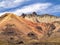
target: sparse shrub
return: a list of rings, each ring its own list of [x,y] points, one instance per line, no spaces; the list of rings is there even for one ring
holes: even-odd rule
[[[28,37],[30,37],[32,39],[37,39],[36,33],[35,35],[33,32],[29,32],[31,33],[28,33]]]
[[[42,31],[42,28],[40,26],[36,26],[37,29],[41,31]]]

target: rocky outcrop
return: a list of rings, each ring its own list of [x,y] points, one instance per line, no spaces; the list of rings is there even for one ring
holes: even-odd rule
[[[24,17],[22,13],[21,17],[23,17],[28,20],[34,22],[38,23],[43,22],[49,23],[52,22],[56,21],[60,21],[60,17],[55,16],[48,14],[39,15],[35,12],[31,13],[33,14],[25,14]]]

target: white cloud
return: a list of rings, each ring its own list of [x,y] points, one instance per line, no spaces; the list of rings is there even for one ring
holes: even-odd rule
[[[19,15],[23,13],[30,13],[35,11],[35,12],[39,12],[40,14],[46,14],[47,12],[48,14],[56,14],[57,12],[60,12],[60,5],[53,5],[52,3],[35,3],[35,4],[30,4],[30,5],[23,6],[22,8],[16,9],[11,12],[10,13],[13,13]],[[21,2],[21,3],[24,2],[25,0],[19,0],[17,1],[17,0],[12,1],[11,3],[14,2],[14,3],[13,3],[14,5],[12,5],[10,6],[10,4],[4,5],[4,3],[2,5],[0,5],[0,7],[4,7],[7,8],[7,7],[11,8],[11,7],[14,7],[16,3],[16,5]],[[3,12],[3,13],[0,13],[0,15],[4,14],[4,13],[9,13],[9,12]],[[29,0],[26,0],[26,1],[29,1]],[[0,3],[1,4],[1,3]],[[7,5],[8,5],[8,6]],[[7,7],[6,6],[7,6]]]
[[[60,5],[57,5],[53,6],[51,10],[53,12],[51,13],[60,12]]]
[[[28,1],[30,0],[5,0],[1,2],[0,3],[0,7],[6,8],[10,8],[15,7],[22,4],[23,2]]]
[[[49,14],[55,14],[60,12],[60,5],[51,5],[53,6],[45,10],[41,11],[42,15],[44,12],[44,14],[48,13]]]
[[[23,8],[15,10],[15,11],[12,12],[16,14],[27,13],[34,12],[35,10],[35,12],[44,10],[48,8],[48,7],[52,5],[51,3],[35,3],[37,4],[33,4],[26,6],[23,7]]]
[[[30,1],[28,0],[16,0],[13,2],[18,3],[18,2],[21,3],[19,2]]]

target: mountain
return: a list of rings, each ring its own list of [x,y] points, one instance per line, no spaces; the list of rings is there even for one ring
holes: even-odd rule
[[[48,42],[55,42],[56,43],[57,42],[57,43],[60,43],[60,36],[59,35],[60,35],[60,17],[56,17],[57,16],[49,15],[50,14],[38,15],[35,12],[31,14],[23,14],[21,16],[17,16],[18,15],[12,14],[12,13],[6,13],[6,14],[4,14],[0,17],[0,45],[40,45],[42,41],[43,45],[45,45],[45,42],[48,43]],[[47,44],[47,45],[49,45]],[[49,44],[50,44],[50,43]],[[52,43],[53,44],[53,43]]]
[[[44,22],[48,23],[56,21],[60,21],[60,17],[55,16],[48,14],[39,15],[34,12],[31,14],[22,14],[21,16],[24,18],[33,22]]]

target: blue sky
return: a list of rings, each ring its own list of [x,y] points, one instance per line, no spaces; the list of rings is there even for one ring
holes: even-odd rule
[[[39,14],[49,14],[53,15],[60,16],[60,0],[0,0],[0,14],[9,13],[7,12],[13,13],[19,15],[21,15],[23,13],[28,13],[37,12]]]

